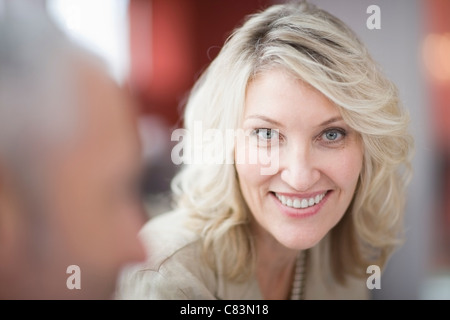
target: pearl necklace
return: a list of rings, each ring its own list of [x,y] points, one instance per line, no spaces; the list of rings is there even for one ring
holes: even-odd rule
[[[307,255],[306,250],[302,250],[299,254],[297,258],[295,270],[294,280],[291,293],[291,300],[303,300],[304,298],[305,292],[306,266]]]

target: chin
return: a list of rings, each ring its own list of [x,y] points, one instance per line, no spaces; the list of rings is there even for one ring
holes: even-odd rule
[[[309,249],[317,245],[327,234],[317,234],[313,235],[305,236],[300,235],[301,231],[300,230],[296,232],[298,233],[289,237],[286,233],[282,234],[278,237],[277,236],[277,241],[285,247],[294,250],[304,250]]]

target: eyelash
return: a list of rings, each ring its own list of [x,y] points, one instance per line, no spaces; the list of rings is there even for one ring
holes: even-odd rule
[[[317,135],[315,140],[326,144],[327,145],[335,145],[343,142],[347,134],[346,130],[342,128],[335,127],[333,128],[328,128],[324,130],[318,135]],[[251,131],[251,136],[257,137],[259,141],[260,140],[269,142],[274,139],[273,138],[265,139],[260,137],[259,135],[260,131],[266,130],[271,132],[269,133],[276,133],[278,136],[278,140],[280,140],[281,141],[283,137],[279,131],[275,129],[267,128],[256,128]],[[336,140],[328,140],[323,138],[324,135],[331,132],[335,132],[341,135],[340,137],[335,139]]]
[[[279,131],[280,130],[268,128],[255,128],[250,132],[250,136],[255,139],[256,139],[255,143],[258,148],[267,148],[276,147],[280,142],[282,138],[282,136]],[[270,132],[271,136],[270,138],[265,138],[260,135],[261,131],[266,133]]]
[[[252,136],[256,136],[260,139],[259,132],[264,130],[269,131],[271,132],[269,133],[274,133],[278,135],[278,136],[280,135],[278,130],[274,129],[266,128],[257,128],[253,130],[252,129],[251,134]],[[273,139],[271,138],[267,139],[261,138],[263,139],[267,141],[269,141]]]
[[[317,140],[320,140],[327,145],[332,145],[342,143],[347,134],[346,130],[345,130],[341,128],[328,128],[323,131],[317,136]],[[330,133],[331,132],[336,132],[340,134],[341,136],[342,137],[335,139],[337,140],[329,140],[323,139],[323,136],[328,133]]]

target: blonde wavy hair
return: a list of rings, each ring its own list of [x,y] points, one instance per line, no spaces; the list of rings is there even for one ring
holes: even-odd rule
[[[242,119],[247,85],[256,75],[270,68],[282,68],[314,87],[327,97],[338,107],[345,122],[359,133],[363,142],[364,154],[363,166],[352,202],[341,220],[330,232],[330,258],[333,275],[338,282],[344,283],[347,275],[366,276],[367,265],[376,264],[383,268],[396,247],[403,242],[403,221],[406,190],[412,171],[410,162],[413,145],[412,136],[408,133],[409,115],[401,105],[396,86],[386,78],[361,41],[342,21],[329,13],[306,2],[302,1],[274,5],[247,17],[243,24],[230,35],[218,55],[200,77],[192,89],[185,107],[184,128],[192,131],[196,121],[201,121],[204,130],[211,129],[219,130],[225,135],[226,129],[238,129]],[[255,255],[252,237],[248,227],[250,213],[241,194],[234,165],[225,161],[221,164],[195,163],[184,165],[171,182],[176,206],[188,211],[192,225],[202,237],[205,256],[212,268],[217,268],[214,262],[216,258],[225,264],[221,268],[229,279],[236,280],[243,279],[251,273]],[[235,145],[228,145],[224,157],[233,157]],[[213,153],[216,148],[204,144],[203,154]],[[192,150],[196,146],[187,144],[185,150]]]

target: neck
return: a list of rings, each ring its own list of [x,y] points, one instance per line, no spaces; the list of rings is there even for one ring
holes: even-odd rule
[[[296,263],[298,254],[298,250],[289,249],[281,244],[271,235],[264,230],[255,231],[255,247],[257,255],[256,266],[256,273],[261,292],[265,300],[274,300],[289,299],[293,283]]]

